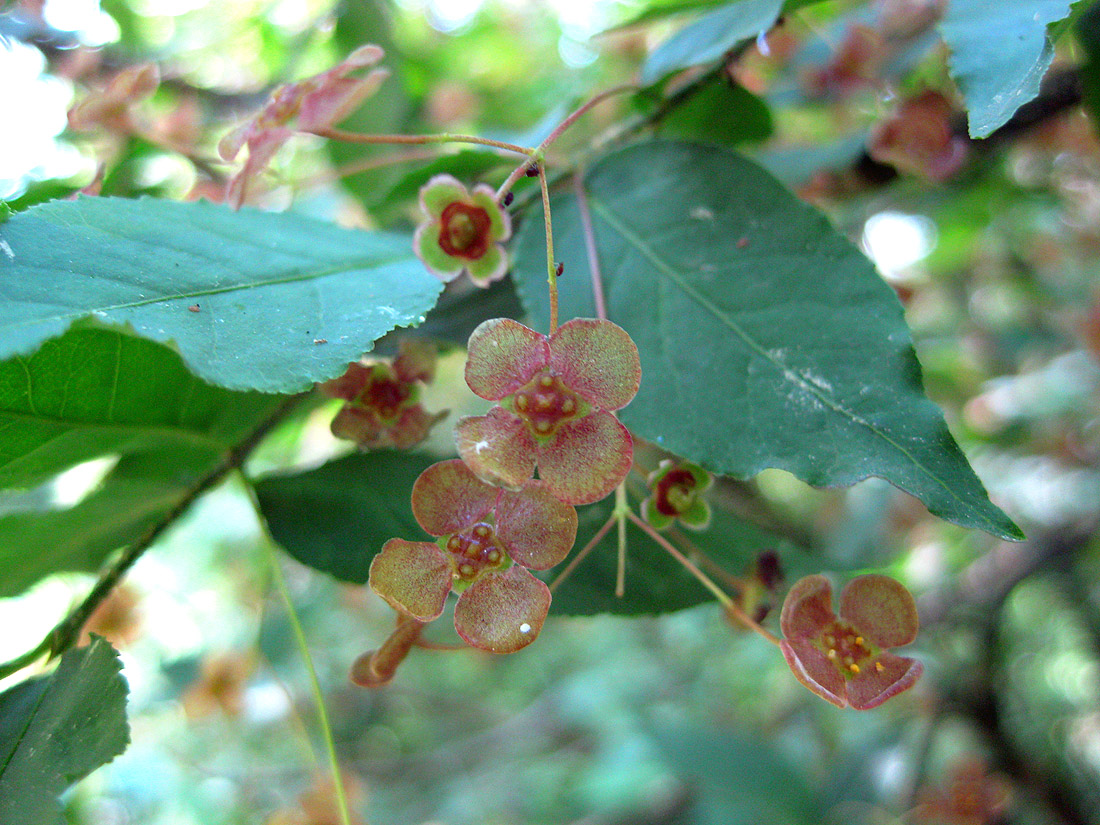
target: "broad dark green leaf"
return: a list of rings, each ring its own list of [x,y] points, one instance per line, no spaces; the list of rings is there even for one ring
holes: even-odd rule
[[[802,203],[756,165],[726,150],[657,141],[620,150],[592,167],[586,181],[610,318],[628,329],[640,349],[643,373],[641,391],[620,417],[640,436],[719,473],[746,479],[767,467],[778,467],[818,486],[846,485],[877,475],[921,499],[932,513],[959,524],[1016,539],[1020,530],[992,503],[948,431],[941,411],[923,395],[920,370],[898,300],[867,259],[814,209]],[[561,280],[561,319],[595,314],[576,199],[569,195],[554,199],[555,250],[570,274]],[[523,303],[544,329],[548,317],[541,222],[536,213],[526,219],[517,242],[514,274]]]
[[[730,146],[746,142],[762,141],[771,136],[773,129],[771,113],[766,103],[740,85],[718,77],[705,86],[660,122],[659,131],[663,137],[700,141]]]
[[[0,364],[0,486],[26,488],[45,481],[74,464],[103,456],[121,457],[97,489],[72,508],[6,514],[0,518],[0,597],[15,594],[48,573],[64,570],[94,570],[107,554],[130,541],[172,509],[194,483],[207,474],[222,456],[274,410],[282,398],[254,393],[238,393],[211,387],[189,373],[176,353],[165,347],[113,330],[83,327],[49,341],[31,357],[18,356]]]
[[[783,0],[739,0],[712,11],[685,27],[655,49],[642,68],[640,79],[645,86],[654,83],[671,73],[688,67],[716,61],[738,44],[770,29],[783,9]]]
[[[28,353],[84,316],[131,326],[140,336],[177,345],[190,370],[210,382],[228,388],[290,393],[336,376],[392,328],[417,324],[434,304],[442,285],[414,258],[409,237],[347,230],[295,215],[231,209],[205,202],[183,203],[142,199],[85,198],[33,207],[0,226],[0,238],[6,245],[0,259],[0,359]]]
[[[418,334],[448,341],[465,346],[473,330],[483,321],[499,317],[518,317],[524,312],[516,295],[513,282],[508,278],[494,282],[484,289],[475,286],[467,279],[461,279],[446,290],[434,309],[429,313],[425,322],[418,329]]]
[[[413,518],[410,502],[412,485],[423,470],[439,459],[423,453],[391,451],[351,454],[299,475],[266,477],[254,486],[273,538],[294,558],[310,567],[330,574],[340,580],[357,583],[366,583],[371,561],[387,539],[430,540]]]
[[[972,137],[984,138],[1007,122],[1021,105],[1031,100],[1038,94],[1040,81],[1052,62],[1054,51],[1047,33],[1047,26],[1063,19],[1069,14],[1072,0],[950,0],[941,25],[941,32],[952,53],[949,70],[965,96],[969,119],[969,132]]]
[[[1100,4],[1095,4],[1088,8],[1079,18],[1076,25],[1076,35],[1087,57],[1081,68],[1081,79],[1083,88],[1085,105],[1090,114],[1095,130],[1100,128]]]
[[[61,821],[61,808],[56,797],[66,788],[121,753],[129,742],[129,730],[125,714],[127,690],[118,656],[107,641],[94,635],[89,646],[64,653],[54,673],[23,682],[0,694],[0,821],[7,825],[48,825]]]

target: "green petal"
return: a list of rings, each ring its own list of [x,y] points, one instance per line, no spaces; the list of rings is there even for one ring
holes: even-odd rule
[[[436,222],[421,225],[416,230],[413,241],[414,252],[432,275],[447,283],[457,277],[464,270],[465,262],[446,253],[439,244],[440,224]]]
[[[501,573],[488,573],[471,585],[459,598],[455,611],[455,627],[460,636],[473,647],[495,653],[511,653],[526,647],[538,636],[546,617],[551,599],[549,588],[520,566],[514,566]]]
[[[640,385],[641,370],[637,347],[625,330],[608,321],[591,319],[572,319],[561,326],[550,339],[551,366],[566,386],[585,397],[592,404],[606,410],[616,410],[626,405],[636,394]]]
[[[914,598],[904,586],[889,576],[872,574],[854,578],[844,588],[840,597],[840,616],[860,631],[879,647],[888,648],[909,644],[916,638],[919,627],[919,621]]]
[[[642,517],[653,527],[658,530],[665,530],[673,524],[674,519],[670,516],[660,512],[657,508],[652,496],[642,501],[641,512]]]
[[[600,500],[612,492],[629,472],[633,458],[632,440],[628,431],[611,413],[597,410],[589,416],[564,422],[546,443],[538,445],[539,476],[546,482],[552,494],[565,503],[575,505],[587,504]]]
[[[510,217],[496,201],[495,193],[488,185],[480,184],[473,188],[470,199],[474,204],[484,209],[490,217],[490,237],[495,242],[506,241],[511,235],[511,222]]]
[[[576,510],[556,499],[541,481],[527,481],[519,492],[502,491],[496,508],[497,534],[512,559],[527,568],[539,570],[549,569],[564,560],[575,542],[578,522]]]
[[[413,485],[411,500],[414,517],[423,529],[430,534],[438,537],[458,532],[475,524],[484,518],[496,504],[500,490],[483,482],[460,460],[454,459],[434,464],[424,470]]]
[[[498,244],[491,244],[480,258],[473,260],[466,260],[465,265],[471,279],[475,285],[484,288],[488,287],[490,283],[504,277],[508,270],[508,258],[502,247]]]
[[[535,444],[524,423],[497,405],[485,416],[464,418],[459,420],[454,429],[456,444],[459,455],[475,475],[487,483],[517,490],[532,476],[535,465]]]
[[[440,219],[445,208],[454,201],[469,202],[470,198],[466,188],[463,184],[451,175],[441,174],[431,178],[419,191],[419,202],[423,214],[436,222]]]
[[[699,465],[692,462],[682,461],[679,465],[680,469],[688,471],[694,477],[696,484],[696,492],[699,493],[703,492],[711,487],[713,483],[713,475],[704,468]]]
[[[449,561],[435,544],[424,542],[411,542],[400,539],[390,539],[370,565],[369,580],[370,587],[393,608],[423,621],[431,621],[442,613],[447,596],[451,590],[452,572]]]
[[[824,575],[814,574],[802,578],[791,587],[784,601],[780,622],[783,635],[788,639],[817,639],[823,632],[825,627],[836,618],[831,605],[832,595],[831,584]]]
[[[711,510],[709,505],[704,499],[696,499],[694,503],[684,512],[679,515],[679,519],[685,526],[695,530],[702,530],[709,526],[711,518]]]

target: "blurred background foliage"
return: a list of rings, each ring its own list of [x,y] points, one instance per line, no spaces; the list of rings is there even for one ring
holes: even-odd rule
[[[883,570],[902,579],[917,595],[924,627],[915,647],[927,670],[918,687],[871,713],[836,710],[802,689],[773,648],[727,624],[713,603],[654,618],[556,617],[532,647],[514,656],[414,651],[390,687],[369,693],[347,682],[348,664],[390,632],[393,613],[365,588],[341,585],[280,555],[323,686],[354,812],[370,823],[607,823],[1100,823],[1100,285],[1100,142],[1079,98],[1097,79],[1088,58],[1090,2],[1074,4],[1074,24],[1059,26],[1055,64],[1036,104],[983,141],[968,140],[931,0],[833,1],[790,6],[782,24],[730,62],[732,86],[718,81],[658,123],[657,133],[736,146],[756,158],[861,245],[904,301],[929,392],[993,497],[1030,537],[1018,545],[939,522],[916,501],[874,479],[844,490],[814,491],[779,470],[717,490],[720,508],[748,499],[784,525],[781,553],[795,572]],[[215,144],[231,124],[258,107],[275,84],[322,71],[363,41],[383,44],[393,77],[348,126],[375,131],[462,131],[533,143],[591,91],[633,80],[647,53],[710,3],[675,0],[549,0],[237,0],[51,0],[7,3],[0,19],[0,197],[16,210],[77,191],[102,173],[102,195],[217,198],[231,170],[216,159]],[[240,486],[230,483],[204,499],[134,570],[92,624],[123,651],[133,743],[125,754],[75,788],[64,800],[67,823],[126,824],[337,823],[306,674],[283,606],[271,584],[271,546]],[[367,151],[299,137],[278,156],[261,203],[363,226],[410,226],[417,188],[434,170],[499,182],[510,168],[495,155],[467,149],[337,177],[371,159]],[[886,161],[874,134],[904,100],[925,88],[943,92],[964,159],[945,174]],[[163,78],[139,135],[64,132],[66,109],[127,65],[156,61]],[[0,659],[31,648],[90,579],[71,575],[48,578],[21,597],[0,601]],[[284,427],[252,462],[254,475],[318,464],[339,451],[326,430],[334,408],[325,404]],[[662,99],[652,88],[597,109],[556,146],[550,161],[570,161],[607,129],[654,111]],[[462,353],[452,352],[425,404],[471,413],[461,380]],[[519,311],[507,284],[469,311],[480,317]],[[83,466],[53,487],[73,501],[105,470]],[[460,343],[466,334],[428,320],[427,331]],[[447,423],[427,446],[451,455]]]

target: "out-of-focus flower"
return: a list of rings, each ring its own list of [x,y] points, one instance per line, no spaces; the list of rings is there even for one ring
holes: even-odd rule
[[[245,655],[230,652],[209,656],[202,661],[199,678],[187,688],[182,697],[184,709],[189,718],[200,718],[220,710],[227,715],[236,716],[240,714],[243,706],[244,685],[252,669],[252,662]]]
[[[155,64],[143,64],[124,69],[112,78],[105,89],[91,93],[68,111],[68,123],[70,128],[77,131],[88,131],[98,126],[117,134],[128,134],[136,131],[132,113],[135,106],[152,95],[160,84],[159,72]]]
[[[374,93],[389,74],[387,69],[375,68],[362,78],[348,77],[353,71],[373,66],[383,58],[385,52],[377,45],[369,44],[358,48],[337,66],[313,77],[291,84],[278,87],[260,112],[222,138],[218,145],[219,155],[226,161],[232,161],[244,146],[248,146],[249,154],[244,166],[230,181],[227,199],[236,209],[246,198],[248,185],[267,165],[276,152],[296,131],[305,132],[320,130],[334,126],[350,114],[369,96]]]
[[[332,777],[328,773],[315,777],[314,783],[299,796],[296,806],[285,808],[275,813],[266,821],[266,825],[343,825]],[[365,795],[362,785],[356,777],[345,771],[341,771],[341,781],[352,825],[362,825],[365,821],[356,812],[362,807]]]
[[[713,484],[713,478],[707,470],[691,462],[666,459],[661,462],[658,468],[649,475],[648,482],[651,493],[641,504],[642,516],[656,529],[665,530],[678,520],[687,527],[697,530],[705,529],[709,525],[711,516],[710,506],[702,495]]]
[[[923,786],[918,795],[918,805],[910,814],[910,821],[930,825],[992,825],[1000,821],[1011,800],[1011,788],[1007,780],[999,774],[990,774],[982,760],[973,757],[956,765],[950,772],[945,786]]]
[[[845,97],[857,90],[873,83],[888,52],[884,39],[878,31],[866,25],[854,24],[849,27],[844,39],[830,62],[825,66],[809,73],[803,82],[810,93],[818,96]]]
[[[541,481],[528,481],[516,492],[495,488],[481,481],[458,459],[432,464],[415,482],[412,493],[412,512],[423,530],[439,539],[436,543],[390,539],[370,564],[369,586],[398,611],[424,622],[438,618],[452,589],[460,594],[455,610],[455,629],[471,646],[496,653],[510,653],[525,647],[537,638],[552,599],[547,586],[527,571],[552,568],[566,557],[575,539],[578,519],[574,508],[558,501]]]
[[[956,172],[965,162],[968,152],[968,141],[963,136],[955,134],[952,127],[953,107],[948,99],[938,92],[927,90],[902,102],[896,112],[876,127],[869,142],[868,150],[872,157],[881,162],[890,164],[899,169],[935,180],[944,180]]]
[[[133,586],[123,582],[114,588],[104,601],[93,611],[82,632],[80,646],[88,643],[90,634],[94,633],[105,638],[117,648],[123,647],[135,641],[141,634],[142,627],[141,614],[138,608],[140,596]]]
[[[887,576],[872,574],[854,578],[841,591],[839,616],[833,612],[831,605],[832,593],[829,580],[821,575],[806,576],[794,584],[785,599],[781,616],[782,640],[781,649],[796,678],[811,691],[839,707],[851,706],[856,709],[874,708],[915,684],[924,669],[919,661],[891,653],[888,649],[911,643],[917,636],[918,618],[914,598],[899,582]]]
[[[420,190],[419,201],[425,220],[417,229],[414,238],[414,251],[431,273],[445,282],[451,281],[466,271],[475,285],[486,287],[493,281],[502,278],[507,270],[507,256],[501,243],[511,236],[511,225],[509,216],[496,201],[494,191],[484,184],[476,185],[471,192],[454,177],[444,174],[434,176]]]
[[[566,322],[550,338],[509,319],[492,319],[481,324],[470,336],[465,378],[472,391],[484,399],[501,402],[485,416],[463,418],[454,428],[459,454],[477,475],[488,482],[516,489],[531,477],[536,465],[549,491],[562,502],[576,505],[594,502],[608,495],[625,477],[633,460],[632,436],[611,412],[627,405],[639,389],[641,370],[637,348],[625,330],[606,320],[576,319]]]
[[[355,441],[363,449],[391,448],[406,449],[424,440],[433,425],[445,416],[446,412],[428,414],[418,401],[421,383],[430,382],[434,376],[435,350],[430,344],[406,340],[401,343],[398,356],[392,363],[383,360],[351,364],[343,376],[324,383],[319,388],[327,395],[348,401],[333,420],[331,427],[335,436]]]

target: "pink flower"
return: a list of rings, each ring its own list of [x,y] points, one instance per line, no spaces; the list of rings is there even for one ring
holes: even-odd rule
[[[531,477],[536,466],[548,490],[563,503],[577,505],[597,501],[612,492],[630,470],[633,454],[631,435],[611,412],[628,404],[639,388],[641,370],[637,348],[626,331],[606,320],[572,319],[549,338],[509,319],[492,319],[481,324],[470,336],[465,378],[472,391],[484,399],[502,402],[484,416],[463,418],[455,427],[458,453],[479,478],[515,490]]]
[[[131,112],[139,102],[153,95],[160,83],[159,72],[155,64],[143,64],[124,69],[114,76],[105,89],[91,93],[68,111],[68,127],[78,131],[87,131],[98,125],[119,134],[127,134],[135,130]]]
[[[538,636],[552,600],[548,587],[527,571],[549,569],[563,560],[574,543],[577,527],[577,511],[554,498],[540,481],[528,481],[516,493],[493,487],[479,480],[459,459],[432,464],[414,483],[411,508],[422,529],[439,539],[436,543],[390,539],[372,562],[368,580],[373,590],[395,609],[424,623],[440,616],[450,590],[460,593],[455,610],[455,629],[470,646],[496,653],[511,653],[528,645]]]
[[[839,707],[851,706],[856,709],[871,709],[913,686],[923,671],[920,661],[890,653],[887,649],[902,646],[913,642],[918,632],[918,618],[914,598],[900,583],[887,576],[872,574],[858,577],[849,582],[841,592],[839,618],[831,608],[831,584],[823,575],[810,575],[797,581],[787,594],[781,616],[782,639],[781,648],[795,677],[811,691]]]
[[[223,137],[218,146],[219,155],[226,161],[232,161],[244,146],[248,145],[249,155],[244,167],[230,181],[227,199],[236,209],[245,201],[248,183],[265,168],[277,151],[296,131],[309,132],[334,126],[358,107],[364,99],[374,93],[389,74],[387,69],[374,69],[363,78],[347,77],[355,70],[372,66],[382,59],[384,52],[379,46],[368,44],[357,49],[338,65],[327,71],[293,84],[278,87],[272,94],[264,108],[249,120]],[[289,124],[296,117],[297,123],[293,129]]]
[[[511,236],[510,218],[496,201],[494,191],[486,185],[476,185],[470,193],[465,186],[451,175],[436,175],[421,188],[419,199],[421,209],[426,219],[417,229],[414,238],[414,251],[431,273],[445,282],[451,281],[466,271],[475,285],[485,287],[504,276],[507,270],[507,256],[501,243]]]
[[[348,401],[332,421],[331,430],[337,437],[352,440],[365,449],[385,448],[406,449],[424,440],[432,426],[447,414],[428,414],[418,402],[420,382],[429,383],[434,375],[435,351],[430,345],[403,340],[398,356],[392,363],[380,360],[365,364],[351,363],[344,375],[319,386],[325,394]]]

